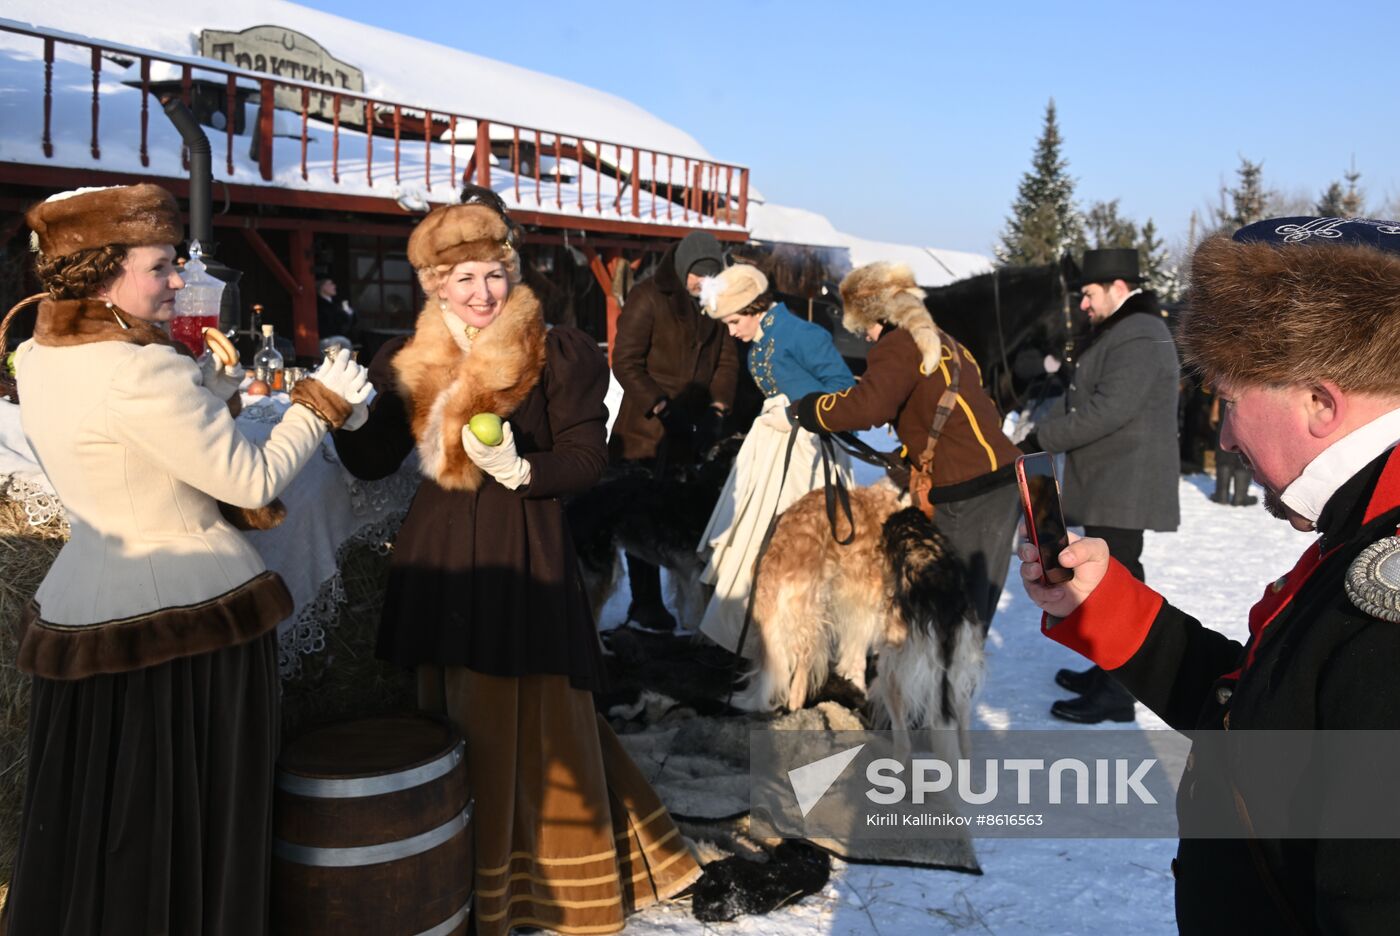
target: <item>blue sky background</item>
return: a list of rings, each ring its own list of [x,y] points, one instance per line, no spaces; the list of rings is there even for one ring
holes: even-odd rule
[[[990,253],[1031,155],[1048,98],[1056,99],[1067,157],[1081,203],[1118,197],[1125,213],[1141,221],[1152,216],[1171,244],[1187,234],[1191,210],[1206,211],[1243,156],[1264,162],[1265,183],[1287,195],[1314,198],[1355,159],[1372,214],[1400,202],[1400,122],[1395,93],[1400,3],[980,3],[758,0],[688,4],[621,0],[476,4],[420,0],[408,5],[372,0],[301,0],[312,7],[572,80],[622,96],[691,133],[717,157],[751,166],[753,182],[772,201],[823,212],[842,230],[868,238]]]

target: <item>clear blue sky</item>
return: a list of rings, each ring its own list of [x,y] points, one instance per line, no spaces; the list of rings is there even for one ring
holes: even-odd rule
[[[1400,201],[1400,124],[1395,91],[1400,2],[1109,3],[845,2],[778,0],[739,2],[534,2],[385,4],[382,0],[308,0],[309,6],[569,79],[622,96],[689,132],[717,157],[751,166],[753,182],[771,201],[820,211],[842,229],[868,238],[985,252],[995,243],[1040,129],[1045,103],[1054,96],[1080,203],[1119,197],[1124,212],[1140,221],[1152,216],[1170,242],[1186,235],[1191,209],[1206,210],[1243,155],[1264,162],[1265,183],[1288,194],[1315,195],[1356,161],[1372,212]]]

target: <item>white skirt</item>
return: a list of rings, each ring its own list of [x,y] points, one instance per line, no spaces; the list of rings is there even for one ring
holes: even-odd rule
[[[754,422],[741,447],[696,551],[707,561],[700,581],[715,588],[699,627],[704,635],[725,648],[754,659],[758,642],[752,629],[741,652],[738,647],[753,579],[753,566],[771,519],[824,482],[818,441],[812,433],[793,425],[787,432],[766,425],[761,417]],[[837,449],[835,467],[846,485],[853,483],[849,459],[844,450]],[[785,409],[789,402],[786,396],[780,395],[766,399],[762,413]],[[790,431],[798,434],[784,479],[783,467]]]

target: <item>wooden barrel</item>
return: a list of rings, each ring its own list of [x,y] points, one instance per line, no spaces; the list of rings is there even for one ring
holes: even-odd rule
[[[401,716],[351,721],[322,728],[302,736],[283,750],[276,779],[273,858],[273,922],[276,933],[300,936],[357,932],[410,936],[454,936],[466,933],[472,894],[472,811],[461,739],[449,725],[425,716]]]

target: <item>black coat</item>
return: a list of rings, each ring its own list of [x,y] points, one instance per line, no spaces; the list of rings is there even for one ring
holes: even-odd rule
[[[1400,626],[1360,611],[1347,597],[1343,580],[1352,562],[1368,544],[1395,534],[1400,517],[1400,455],[1387,453],[1359,472],[1333,495],[1317,524],[1323,535],[1289,574],[1273,584],[1250,614],[1251,641],[1243,647],[1164,602],[1153,615],[1154,594],[1116,567],[1076,614],[1047,631],[1054,638],[1082,652],[1093,643],[1082,638],[1097,633],[1096,656],[1134,695],[1177,730],[1197,733],[1178,795],[1178,817],[1185,836],[1193,828],[1245,827],[1231,784],[1250,815],[1279,800],[1280,786],[1306,774],[1306,763],[1293,774],[1238,756],[1248,730],[1399,729],[1400,721]],[[1400,840],[1316,839],[1212,839],[1183,837],[1174,863],[1178,925],[1182,933],[1392,933],[1400,929]],[[1355,780],[1367,776],[1367,764],[1335,764],[1323,789],[1323,800],[1340,801],[1355,794]],[[1328,805],[1308,797],[1287,818],[1303,821]]]
[[[1172,532],[1179,526],[1179,448],[1177,438],[1178,361],[1173,341],[1153,293],[1145,292],[1129,297],[1120,309],[1092,332],[1071,377],[1063,410],[1059,407],[1036,428],[1039,444],[1049,451],[1066,454],[1062,496],[1066,521],[1073,525],[1089,525]]]
[[[720,322],[707,316],[686,290],[675,268],[675,245],[663,255],[653,276],[637,285],[628,296],[619,316],[612,358],[613,371],[625,393],[608,444],[614,460],[645,460],[657,457],[664,438],[668,443],[667,457],[674,463],[691,462],[697,454],[690,449],[690,440],[679,430],[672,434],[666,427],[702,423],[712,403],[733,406],[740,360],[734,342]],[[648,414],[663,397],[671,402],[665,422]]]
[[[601,651],[561,498],[596,484],[606,463],[604,397],[608,383],[606,362],[593,340],[577,329],[557,326],[546,335],[544,372],[520,405],[508,415],[520,455],[531,461],[533,476],[529,486],[513,492],[489,477],[477,490],[449,490],[430,478],[423,479],[395,542],[377,650],[382,658],[411,667],[421,663],[462,665],[484,674],[509,677],[533,674],[566,674],[575,688],[597,691],[604,684]],[[407,338],[386,343],[370,366],[370,378],[378,393],[368,423],[356,432],[335,432],[336,449],[347,468],[361,478],[383,478],[397,469],[416,444],[394,363]]]

